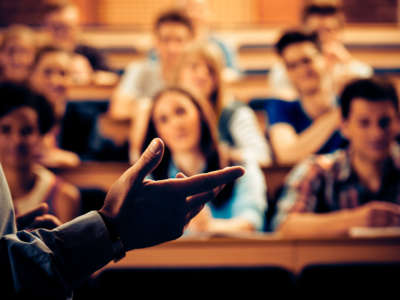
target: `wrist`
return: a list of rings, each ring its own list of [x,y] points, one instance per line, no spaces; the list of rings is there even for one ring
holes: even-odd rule
[[[119,232],[115,223],[112,218],[100,210],[101,211],[98,211],[107,229],[112,245],[114,256],[114,261],[116,262],[123,258],[125,255],[125,249],[121,239],[120,236]]]

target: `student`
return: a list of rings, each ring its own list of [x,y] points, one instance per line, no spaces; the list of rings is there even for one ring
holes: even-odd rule
[[[329,76],[326,72],[326,62],[315,34],[309,34],[299,31],[288,31],[277,41],[276,48],[286,67],[288,75],[299,94],[299,99],[295,101],[275,100],[268,100],[266,107],[268,114],[270,139],[276,159],[278,164],[294,164],[304,159],[312,153],[328,153],[337,149],[344,143],[339,131],[340,112],[336,102],[336,95],[333,91]]]
[[[134,62],[127,66],[118,86],[113,93],[111,97],[110,110],[110,116],[115,119],[126,119],[130,120],[135,115],[139,101],[145,98],[151,98],[170,81],[171,71],[175,66],[182,52],[193,40],[195,33],[193,25],[190,19],[178,10],[170,10],[161,14],[155,22],[153,34],[154,34],[155,49],[158,56],[158,60],[147,59],[139,63]]]
[[[79,40],[80,30],[81,32],[79,10],[77,6],[67,0],[58,0],[54,1],[50,1],[44,5],[43,12],[43,31],[47,33],[50,39],[52,45],[58,47],[75,54],[73,57],[72,65],[74,84],[88,84],[92,83],[99,84],[113,84],[118,80],[118,76],[112,72],[107,64],[105,56],[96,48],[84,44]]]
[[[217,117],[218,121],[219,140],[229,147],[229,151],[233,160],[238,162],[249,159],[255,159],[260,165],[267,166],[272,163],[271,151],[266,138],[260,130],[255,113],[243,102],[235,99],[227,90],[222,79],[222,65],[216,53],[209,47],[196,44],[186,50],[176,68],[174,79],[174,83],[180,85],[206,100],[210,103]]]
[[[55,114],[56,123],[53,129],[48,133],[44,139],[44,151],[46,153],[43,157],[42,163],[49,167],[70,166],[76,166],[80,163],[80,159],[78,155],[72,151],[68,151],[63,148],[60,139],[60,134],[62,134],[62,124],[66,111],[68,87],[71,85],[71,71],[70,64],[72,60],[70,52],[57,48],[49,46],[38,50],[32,68],[28,81],[33,90],[45,96],[52,106]]]
[[[79,200],[80,196],[77,188],[69,184],[38,163],[43,136],[52,128],[54,119],[53,111],[46,99],[22,85],[4,82],[0,86],[0,93],[2,97],[0,104],[0,160],[11,191],[15,210],[17,215],[26,213],[33,209],[43,202],[49,206],[49,213],[55,215],[62,222],[68,221],[79,215],[80,206]]]
[[[50,46],[47,46],[42,48],[37,52],[29,79],[30,86],[36,91],[44,95],[54,107],[56,118],[56,123],[53,129],[46,136],[44,142],[47,154],[43,156],[42,163],[50,167],[73,167],[78,165],[82,159],[101,160],[110,160],[114,159],[123,160],[128,160],[127,150],[123,147],[117,148],[113,142],[102,136],[97,125],[97,117],[98,113],[95,109],[89,108],[84,105],[72,105],[67,103],[68,92],[71,85],[71,53],[63,49]]]
[[[35,32],[25,25],[12,25],[4,31],[0,45],[0,81],[5,81],[24,82],[28,76],[34,59],[36,48],[36,39]]]
[[[3,173],[0,168],[0,258],[2,281],[2,295],[5,299],[16,298],[65,299],[71,296],[73,290],[80,282],[112,260],[120,260],[129,250],[147,247],[178,238],[182,234],[184,227],[206,202],[215,195],[212,189],[228,183],[242,175],[244,171],[240,166],[187,178],[172,179],[161,181],[150,181],[144,179],[157,165],[163,156],[164,146],[160,139],[155,139],[137,163],[126,171],[113,185],[106,197],[104,206],[98,211],[92,211],[52,230],[16,231],[11,198]]]
[[[188,92],[180,88],[170,87],[163,90],[155,96],[151,110],[145,144],[154,137],[158,136],[163,139],[166,145],[165,155],[159,166],[151,174],[154,179],[175,178],[180,172],[188,176],[219,169],[231,165],[231,161],[224,154],[219,152],[216,140],[216,128],[208,114],[209,110],[203,108],[207,103],[201,104]],[[228,185],[195,219],[192,226],[189,226],[189,231],[202,232],[238,232],[261,231],[264,225],[264,212],[266,208],[266,194],[265,179],[258,165],[252,160],[242,162],[246,169],[246,175],[232,185]]]
[[[212,32],[211,27],[210,20],[212,13],[210,8],[210,4],[208,0],[177,0],[177,6],[185,11],[191,19],[195,28],[196,34],[196,41],[198,44],[202,44],[212,48],[218,54],[221,59],[221,64],[222,68],[221,71],[222,79],[227,82],[234,81],[240,78],[241,73],[237,64],[237,56],[236,49],[218,37]]]
[[[296,167],[289,176],[278,204],[278,211],[273,223],[277,231],[287,236],[300,237],[318,236],[329,237],[338,237],[347,235],[352,227],[375,227],[400,226],[400,150],[395,138],[399,132],[399,108],[398,99],[395,89],[390,83],[377,78],[355,80],[346,86],[340,98],[342,115],[341,128],[345,136],[349,141],[348,149],[325,155],[314,155]]]
[[[322,51],[327,62],[327,70],[331,73],[334,91],[339,93],[343,87],[345,83],[354,78],[363,78],[370,77],[373,73],[373,69],[369,65],[354,58],[346,48],[341,40],[340,34],[345,25],[345,16],[339,1],[309,1],[302,11],[302,22],[301,26],[306,32],[311,33],[315,32],[320,40]],[[286,70],[284,66],[280,61],[274,64],[268,77],[271,96],[276,97],[282,97],[286,99],[293,99],[298,95],[296,89],[289,78]]]

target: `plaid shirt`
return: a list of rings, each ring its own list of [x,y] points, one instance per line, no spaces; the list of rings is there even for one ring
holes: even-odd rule
[[[356,173],[351,167],[350,158],[348,150],[338,150],[334,153],[322,155],[314,155],[294,168],[289,175],[283,189],[277,205],[277,211],[272,221],[272,225],[275,230],[290,212],[310,212],[321,213],[334,211],[342,209],[350,209],[374,200],[391,202],[400,204],[400,149],[398,145],[394,145],[391,150],[391,157],[385,162],[384,173],[380,189],[376,192],[370,191],[359,179]]]

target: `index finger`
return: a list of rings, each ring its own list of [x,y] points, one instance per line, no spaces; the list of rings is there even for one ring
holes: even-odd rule
[[[221,170],[214,171],[202,174],[196,175],[186,178],[182,178],[176,179],[176,188],[180,190],[183,193],[189,196],[190,195],[206,192],[211,190],[221,185],[226,184],[242,176],[245,172],[244,168],[239,166],[232,167],[228,167]]]

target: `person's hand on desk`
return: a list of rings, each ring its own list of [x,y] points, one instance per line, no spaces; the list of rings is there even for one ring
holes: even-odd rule
[[[208,173],[185,178],[178,178],[156,181],[144,179],[160,163],[164,150],[164,143],[159,139],[155,138],[137,162],[122,175],[113,185],[107,194],[104,206],[99,211],[108,225],[121,240],[125,251],[137,248],[147,247],[175,239],[182,235],[185,226],[201,209],[205,202],[209,201],[214,195],[214,189],[243,175],[244,171],[243,167],[232,167]]]
[[[400,226],[400,205],[387,202],[373,201],[356,208],[355,217],[359,219],[359,225],[366,227],[383,227]]]

